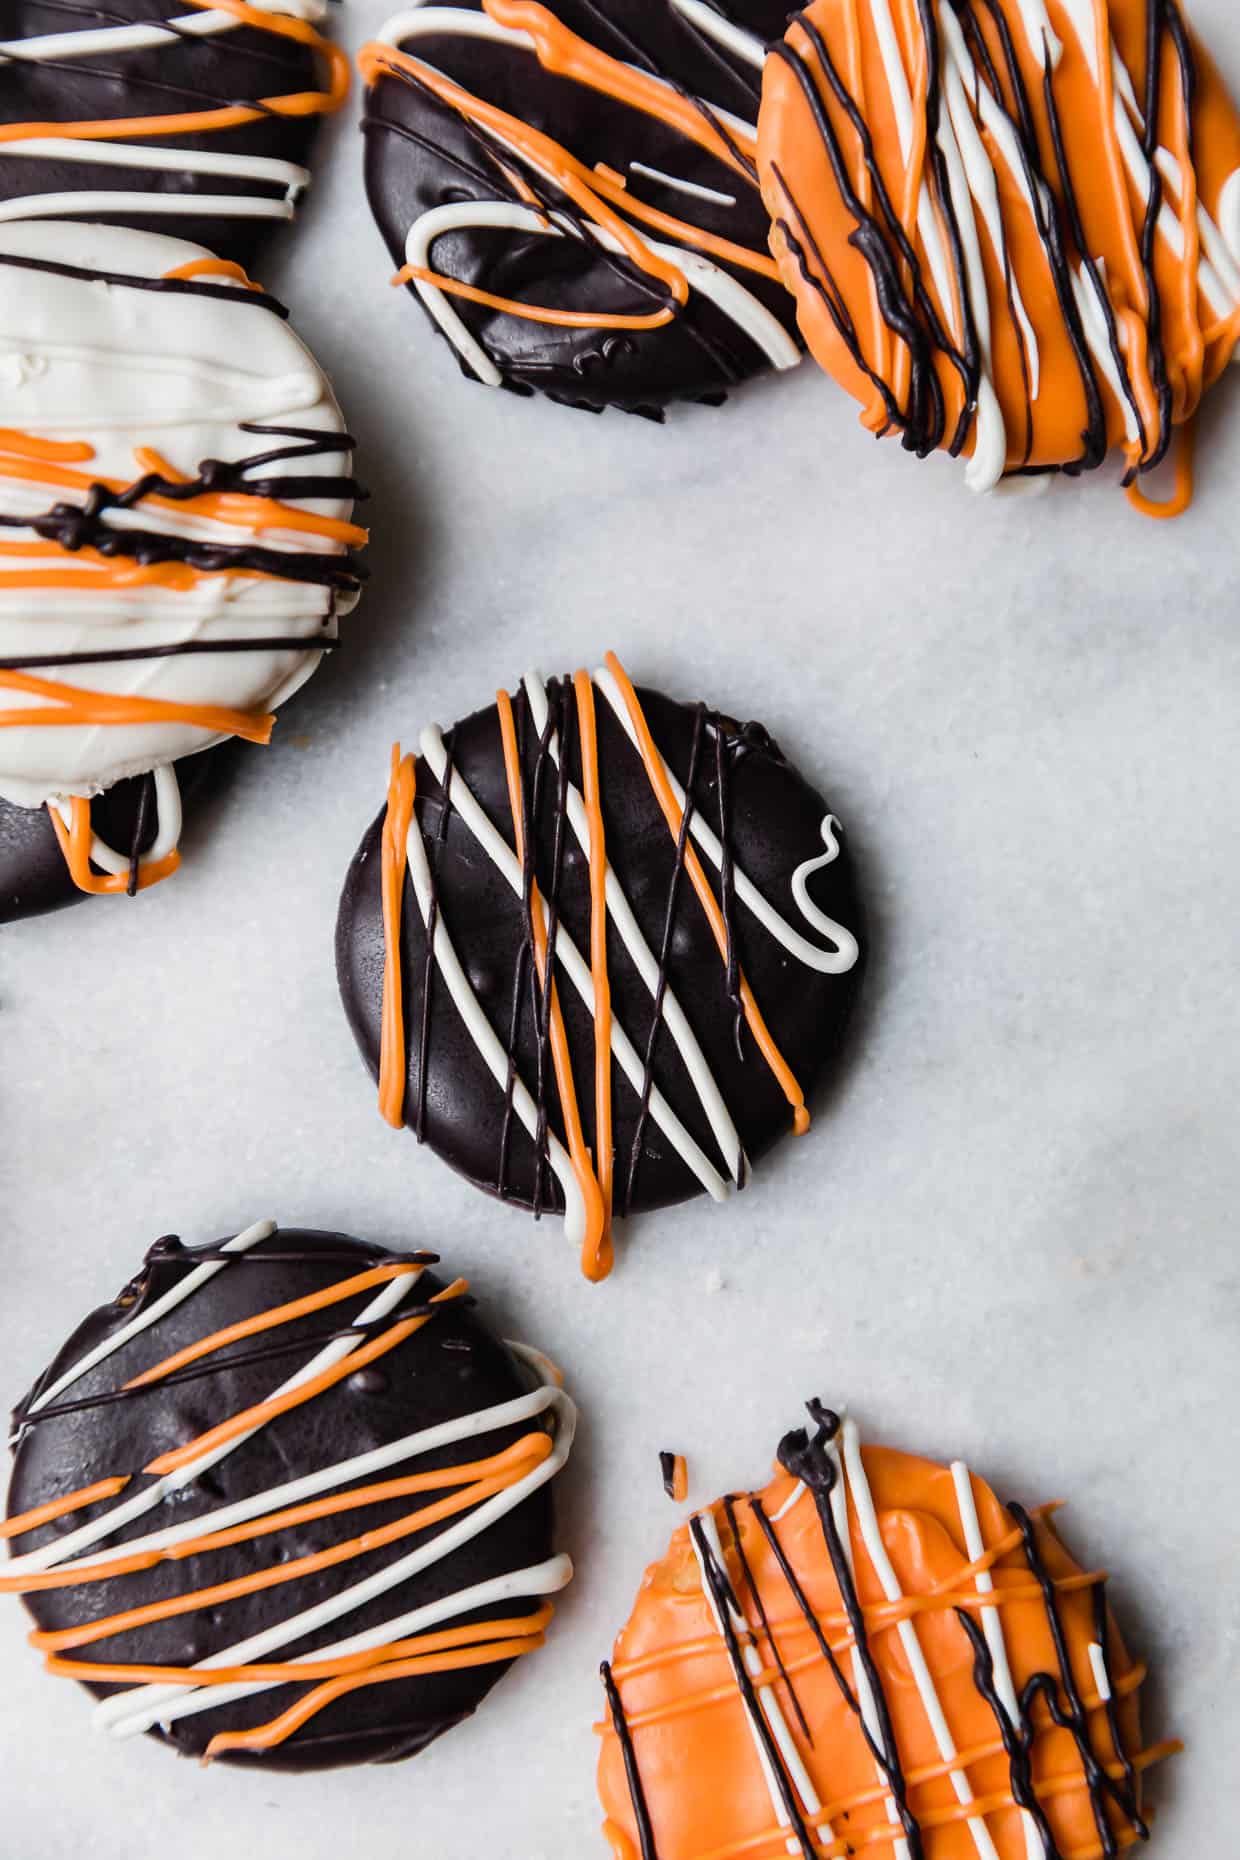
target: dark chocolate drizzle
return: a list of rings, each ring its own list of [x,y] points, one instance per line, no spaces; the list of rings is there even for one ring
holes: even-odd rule
[[[604,1661],[599,1668],[612,1723],[621,1748],[630,1795],[638,1830],[640,1860],[658,1860],[651,1820],[631,1735],[609,1662]]]

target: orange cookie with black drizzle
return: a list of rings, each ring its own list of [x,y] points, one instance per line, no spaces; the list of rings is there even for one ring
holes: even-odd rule
[[[1240,117],[1175,0],[872,0],[811,0],[767,58],[756,156],[773,228],[771,244],[814,357],[863,405],[863,426],[921,456],[940,448],[967,459],[967,482],[988,491],[1002,480],[1092,470],[1119,447],[1131,500],[1150,515],[1178,515],[1192,496],[1192,423],[1203,394],[1232,357],[1240,331]],[[1178,445],[1174,490],[1154,496],[1140,482]]]
[[[820,794],[792,767],[762,726],[636,688],[613,653],[596,669],[546,681],[534,675],[449,731],[423,729],[416,757],[395,752],[387,802],[364,838],[344,884],[337,931],[337,971],[346,1010],[390,1124],[404,1125],[480,1187],[536,1213],[560,1209],[586,1274],[600,1280],[612,1267],[612,1219],[707,1193],[720,1202],[749,1182],[752,1161],[785,1133],[809,1127],[808,1100],[838,1063],[862,972],[858,902],[842,827]]]
[[[610,405],[657,419],[674,399],[719,400],[733,383],[765,369],[791,367],[799,358],[794,311],[767,247],[768,224],[756,181],[755,134],[765,37],[783,32],[786,12],[778,0],[739,0],[725,16],[702,0],[469,0],[463,5],[414,6],[390,19],[359,59],[367,85],[366,178],[369,199],[398,273],[454,349],[466,377],[596,411]]]
[[[1137,1695],[1146,1670],[1128,1655],[1106,1599],[1106,1572],[1078,1566],[1051,1523],[1056,1506],[1005,1505],[960,1461],[947,1466],[861,1442],[856,1424],[810,1402],[811,1426],[782,1440],[777,1474],[763,1492],[728,1495],[677,1529],[666,1557],[647,1571],[632,1614],[603,1673],[605,1704],[598,1783],[613,1860],[845,1860],[1111,1860],[1148,1834],[1143,1775],[1179,1745],[1143,1743]]]
[[[95,1725],[118,1740],[148,1732],[185,1755],[293,1771],[410,1757],[473,1711],[510,1664],[538,1649],[572,1564],[553,1549],[550,1484],[570,1454],[576,1414],[556,1368],[534,1348],[499,1343],[478,1319],[466,1280],[436,1277],[434,1254],[386,1250],[334,1234],[259,1222],[227,1240],[194,1249],[167,1235],[153,1245],[133,1282],[79,1326],[17,1409],[0,1590],[21,1595],[36,1624],[30,1639],[52,1674],[78,1680],[96,1696]]]

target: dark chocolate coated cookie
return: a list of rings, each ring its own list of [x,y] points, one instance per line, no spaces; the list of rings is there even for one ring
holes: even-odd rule
[[[210,7],[205,0],[111,0],[107,8],[58,0],[0,0],[0,203],[23,203],[19,217],[99,221],[188,238],[236,262],[248,264],[271,226],[290,219],[309,178],[306,163],[322,111],[337,108],[347,88],[347,63],[316,29],[327,11],[326,0],[303,8],[304,18],[248,0],[245,6]],[[100,123],[123,126],[105,137],[88,129]]]
[[[549,1483],[570,1449],[575,1413],[546,1358],[496,1341],[474,1314],[465,1283],[433,1276],[434,1255],[393,1253],[338,1235],[259,1223],[231,1240],[188,1250],[173,1236],[155,1243],[134,1282],[80,1325],[18,1408],[3,1586],[23,1593],[50,1671],[83,1680],[99,1701],[95,1721],[117,1738],[149,1731],[184,1754],[300,1771],[410,1756],[473,1711],[511,1661],[541,1644],[553,1594],[572,1576],[568,1558],[552,1554]]]
[[[861,976],[858,900],[840,826],[824,800],[788,763],[762,727],[634,688],[611,653],[604,669],[544,685],[535,678],[447,732],[423,731],[419,756],[396,766],[387,806],[368,830],[346,879],[337,928],[338,975],[346,1011],[390,1122],[404,1123],[474,1182],[523,1207],[563,1209],[591,1277],[608,1271],[610,1216],[662,1207],[704,1190],[720,1200],[748,1181],[751,1162],[788,1129],[808,1126],[807,1099],[838,1058]]]
[[[360,56],[370,88],[366,121],[366,189],[392,257],[456,352],[466,376],[595,411],[610,405],[657,418],[671,400],[721,398],[730,385],[769,367],[791,367],[799,357],[792,306],[767,249],[768,222],[756,185],[753,150],[764,38],[784,32],[785,8],[768,0],[744,0],[723,17],[697,0],[556,0],[551,8],[515,0],[484,0],[483,6],[416,7],[398,15]]]

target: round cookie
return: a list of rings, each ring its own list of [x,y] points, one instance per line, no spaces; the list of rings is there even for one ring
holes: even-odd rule
[[[111,223],[186,236],[233,260],[249,263],[272,226],[291,219],[310,178],[305,165],[321,113],[339,108],[348,90],[348,61],[318,30],[328,11],[327,0],[113,0],[106,6],[65,6],[58,0],[10,0],[4,9],[0,53],[0,221],[51,218]]]
[[[863,405],[862,425],[922,456],[939,447],[966,458],[971,488],[988,491],[1006,477],[1091,470],[1121,446],[1132,500],[1149,514],[1177,515],[1191,496],[1191,451],[1185,441],[1172,498],[1154,504],[1139,487],[1232,355],[1240,332],[1240,121],[1211,62],[1174,9],[1121,0],[1079,7],[1062,0],[996,0],[984,6],[892,9],[888,0],[810,0],[766,63],[757,148],[763,194],[774,224],[771,242],[812,354]]]
[[[141,889],[174,870],[179,809],[173,763],[232,737],[267,742],[275,709],[307,679],[338,638],[338,619],[354,605],[361,580],[353,553],[366,536],[350,519],[359,489],[350,474],[351,444],[328,382],[276,303],[235,267],[186,242],[116,227],[42,224],[0,227],[0,362],[6,425],[0,428],[0,800],[21,808],[47,807],[75,884],[83,891],[125,891],[132,881],[129,845],[107,844],[93,833],[88,801],[117,783],[156,771],[155,832],[136,879]]]
[[[474,1314],[463,1279],[446,1284],[429,1271],[435,1255],[388,1252],[338,1234],[278,1228],[265,1220],[226,1242],[189,1250],[172,1235],[154,1244],[134,1282],[77,1328],[18,1409],[1,1588],[23,1594],[50,1672],[81,1679],[99,1700],[94,1721],[119,1739],[147,1730],[182,1754],[298,1771],[409,1757],[472,1712],[513,1660],[541,1645],[553,1594],[572,1577],[568,1557],[553,1554],[550,1482],[570,1451],[576,1414],[549,1363],[535,1351],[497,1342]]]
[[[647,1571],[630,1618],[603,1673],[606,1708],[598,1781],[613,1860],[701,1860],[701,1855],[813,1860],[874,1853],[906,1860],[1050,1860],[1116,1854],[1144,1835],[1143,1772],[1179,1745],[1142,1746],[1138,1694],[1145,1670],[1128,1655],[1106,1599],[1106,1572],[1081,1570],[1050,1523],[1055,1506],[1005,1506],[959,1461],[947,1467],[884,1447],[862,1446],[856,1423],[809,1403],[812,1429],[785,1436],[775,1477],[761,1493],[728,1495],[677,1529],[666,1556]]]
[[[610,1220],[707,1192],[720,1201],[748,1182],[751,1162],[787,1130],[808,1127],[806,1101],[837,1060],[861,976],[858,900],[839,822],[760,726],[634,688],[611,653],[601,669],[545,684],[533,676],[448,732],[422,731],[419,759],[395,757],[388,804],[368,830],[344,884],[337,931],[337,969],[347,1016],[380,1090],[380,1108],[480,1186],[532,1211],[561,1209],[588,1276],[602,1278],[611,1266]]]
[[[452,346],[467,377],[596,411],[610,405],[658,419],[671,400],[720,400],[729,386],[757,372],[798,362],[794,310],[766,248],[768,229],[753,160],[763,38],[784,31],[786,9],[772,0],[742,0],[723,15],[698,0],[557,0],[553,8],[518,0],[480,0],[480,5],[416,6],[396,15],[359,57],[367,83],[366,180],[370,203],[399,272]]]

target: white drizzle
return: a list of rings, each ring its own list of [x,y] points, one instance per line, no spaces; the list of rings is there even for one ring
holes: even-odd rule
[[[903,1600],[903,1591],[884,1542],[863,1462],[856,1423],[846,1416],[842,1419],[843,1457],[861,1537],[870,1561],[889,1602]],[[972,1788],[964,1768],[957,1765],[958,1752],[912,1618],[904,1617],[898,1621],[898,1633],[941,1758],[951,1766],[950,1779],[959,1803],[967,1808],[974,1801]],[[966,1820],[980,1860],[1000,1860],[983,1816],[971,1813]]]
[[[995,1688],[1013,1729],[1019,1734],[1024,1730],[1024,1717],[1017,1698],[1008,1657],[1001,1608],[997,1605],[983,1606],[981,1613],[983,1632],[991,1658]],[[969,1562],[976,1562],[985,1555],[986,1547],[979,1522],[968,1466],[957,1460],[950,1469]],[[1027,1860],[1045,1860],[1046,1849],[1033,1816],[1028,1809],[1021,1808]],[[996,1584],[988,1567],[978,1571],[975,1580],[977,1590],[983,1594],[993,1594]]]
[[[70,1574],[79,1563],[92,1568],[148,1550],[159,1550],[257,1518],[448,1446],[546,1415],[556,1416],[553,1450],[533,1470],[415,1550],[360,1581],[195,1664],[198,1669],[251,1663],[349,1614],[446,1557],[496,1524],[555,1476],[569,1457],[576,1427],[576,1407],[561,1387],[546,1382],[519,1397],[423,1430],[174,1525],[82,1557],[80,1553],[152,1509],[263,1430],[262,1422],[106,1510],[100,1518],[6,1563],[7,1572],[18,1577],[55,1568]],[[494,1602],[558,1592],[572,1578],[572,1561],[561,1553],[537,1565],[469,1586],[348,1638],[295,1657],[293,1663],[317,1662],[381,1646]],[[96,1706],[94,1721],[121,1739],[286,1683],[255,1681],[224,1686],[195,1686],[187,1682],[145,1685],[116,1693]],[[32,1417],[139,1334],[149,1330],[228,1265],[224,1258],[199,1264],[161,1298],[90,1351],[29,1404]],[[378,1290],[353,1320],[358,1325],[374,1324],[397,1309],[425,1270],[413,1263]],[[266,1399],[277,1399],[355,1353],[365,1339],[358,1335],[329,1342]],[[277,1232],[274,1222],[263,1220],[224,1244],[222,1253],[244,1253]],[[535,1350],[511,1343],[508,1347],[541,1376],[550,1373],[547,1359]]]

